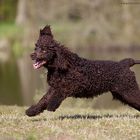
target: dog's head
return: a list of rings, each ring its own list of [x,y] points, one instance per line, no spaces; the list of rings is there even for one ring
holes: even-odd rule
[[[51,31],[50,26],[46,25],[48,26],[46,26],[41,30],[40,31],[39,39],[37,41],[35,45],[35,47],[34,51],[31,55],[32,60],[36,63],[33,64],[34,69],[39,69],[40,67],[48,65],[54,58],[55,52],[54,54],[55,41],[53,40],[53,36]]]
[[[34,69],[38,69],[43,66],[47,68],[49,68],[49,66],[54,67],[57,69],[62,70],[68,70],[71,64],[70,59],[73,57],[70,57],[71,52],[66,48],[65,48],[59,43],[53,39],[53,36],[51,31],[50,26],[47,25],[41,30],[40,31],[39,39],[37,41],[35,45],[35,47],[34,51],[31,55],[32,60],[36,63],[33,64]]]

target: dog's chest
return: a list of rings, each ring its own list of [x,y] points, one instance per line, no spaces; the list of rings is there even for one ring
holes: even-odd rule
[[[54,87],[59,84],[62,80],[62,76],[56,71],[48,71],[47,77],[47,81],[50,86]]]

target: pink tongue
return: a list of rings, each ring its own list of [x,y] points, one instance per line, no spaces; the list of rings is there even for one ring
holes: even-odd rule
[[[33,64],[33,68],[36,69],[40,68],[40,67],[47,62],[44,61],[42,62],[35,62],[37,63]]]
[[[39,62],[38,62],[34,64],[33,63],[33,68],[36,69],[40,68],[39,67]]]

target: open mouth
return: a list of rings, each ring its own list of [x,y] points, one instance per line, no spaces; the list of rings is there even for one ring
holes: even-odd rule
[[[47,61],[38,61],[34,63],[33,66],[34,69],[38,69],[43,66],[46,62]]]

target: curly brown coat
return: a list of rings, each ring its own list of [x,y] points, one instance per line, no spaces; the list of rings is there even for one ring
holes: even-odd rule
[[[119,62],[110,61],[88,60],[84,58],[79,57],[77,54],[73,53],[53,39],[53,36],[51,32],[50,26],[46,26],[43,30],[40,30],[40,35],[36,45],[34,53],[31,54],[31,58],[35,61],[34,68],[37,69],[43,66],[48,69],[47,81],[50,87],[48,91],[41,99],[37,104],[30,107],[25,113],[29,116],[34,116],[42,112],[46,109],[49,111],[55,111],[59,107],[63,100],[67,98],[67,97],[92,98],[105,92],[110,91],[115,99],[117,99],[126,104],[140,111],[140,91],[138,85],[136,81],[134,72],[132,72],[129,68],[135,64],[140,64],[140,61],[131,59],[132,58],[125,59]]]

